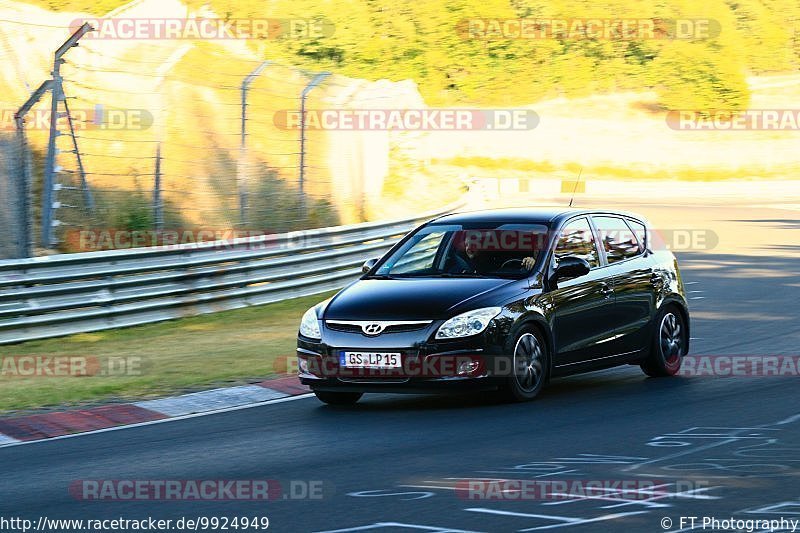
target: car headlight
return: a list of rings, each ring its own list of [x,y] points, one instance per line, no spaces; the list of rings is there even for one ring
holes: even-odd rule
[[[485,330],[492,319],[498,315],[501,311],[501,307],[488,307],[467,312],[456,316],[446,321],[438,330],[436,334],[436,339],[445,339],[469,336],[480,333]]]
[[[300,334],[305,337],[318,340],[321,339],[321,335],[317,313],[318,306],[314,306],[305,312],[301,320],[300,327]]]

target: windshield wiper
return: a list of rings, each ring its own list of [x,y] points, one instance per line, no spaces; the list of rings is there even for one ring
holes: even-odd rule
[[[400,274],[393,276],[382,274],[377,274],[367,276],[363,279],[389,280],[421,278],[488,278],[488,276],[476,273],[450,273],[445,272],[441,273],[417,274]]]
[[[432,277],[453,278],[487,278],[487,276],[477,273],[452,273],[444,272],[435,275]]]

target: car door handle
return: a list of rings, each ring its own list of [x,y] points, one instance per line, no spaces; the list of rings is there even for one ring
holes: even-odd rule
[[[613,294],[614,290],[612,287],[604,283],[605,284],[601,284],[599,291],[602,294],[607,297]]]

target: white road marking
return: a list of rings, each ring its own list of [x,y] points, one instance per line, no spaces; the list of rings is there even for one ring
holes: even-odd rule
[[[347,493],[347,496],[354,497],[380,497],[403,496],[410,496],[406,498],[401,498],[401,500],[409,500],[424,499],[436,496],[435,492],[427,491],[422,492],[418,491],[410,492],[411,491],[403,492],[388,492],[384,489],[380,489],[378,490],[372,490],[351,492]]]
[[[492,474],[515,475],[523,476],[527,478],[539,478],[569,473],[578,472],[577,468],[576,469],[561,470],[533,475],[529,472],[522,470],[493,470],[487,471],[483,470],[477,471],[482,474]]]
[[[427,489],[452,490],[454,491],[459,489],[455,486],[444,486],[422,485],[407,485],[398,485],[399,487],[404,488],[412,488]]]
[[[800,421],[800,413],[775,423],[775,425],[783,425],[790,424],[795,422]]]
[[[496,478],[496,477],[489,478],[467,477],[448,477],[444,480],[464,480],[471,481],[469,480],[479,481],[491,481],[502,482],[511,481],[511,479]]]
[[[624,513],[619,513],[609,514],[594,518],[588,519],[572,517],[567,517],[505,511],[485,508],[467,508],[465,511],[525,518],[537,518],[556,521],[560,523],[523,529],[518,531],[532,531],[557,528],[603,521],[611,520],[628,516],[648,513],[648,511],[635,511]]]
[[[554,496],[573,497],[574,499],[563,501],[548,502],[542,505],[555,505],[587,500],[597,500],[613,502],[613,504],[602,506],[603,509],[608,509],[633,505],[643,505],[649,508],[671,507],[671,504],[659,503],[655,500],[681,498],[703,500],[715,500],[722,499],[719,497],[701,493],[716,489],[722,488],[719,486],[713,486],[677,492],[660,492],[656,493],[641,489],[634,491],[626,491],[618,489],[604,489],[611,494],[603,495],[594,495],[554,494]],[[634,492],[640,495],[650,496],[646,498],[634,499],[619,497],[626,492]],[[664,487],[670,485],[669,484],[659,486]]]
[[[212,411],[196,413],[169,418],[113,427],[73,434],[65,435],[32,441],[21,441],[0,445],[0,448],[34,444],[71,438],[75,438],[102,433],[152,425],[194,418],[235,411],[299,400],[315,397],[313,393],[279,398],[262,402],[219,409]]]
[[[426,531],[437,533],[479,533],[479,532],[455,529],[421,525],[417,524],[411,524],[392,522],[380,522],[368,525],[342,529],[319,531],[315,533],[342,533],[360,531],[365,531],[374,529],[393,528],[403,528]]]
[[[774,503],[761,507],[752,509],[748,509],[740,512],[750,514],[768,514],[791,515],[800,515],[800,500],[789,501]],[[797,509],[790,511],[786,509]]]
[[[636,464],[624,469],[623,471],[630,471],[635,470],[647,465],[665,461],[732,443],[743,439],[764,438],[758,434],[740,435],[744,431],[750,431],[764,428],[703,428],[693,427],[682,432],[664,435],[651,439],[651,441],[657,441],[661,439],[719,439],[718,441],[709,443],[698,447],[691,447],[686,450],[673,454],[667,456],[649,460]],[[729,430],[729,433],[688,433],[699,429],[720,429]]]
[[[551,493],[550,496],[556,496],[569,499],[548,502],[542,505],[561,505],[586,500],[599,500],[606,501],[625,502],[619,505],[626,505],[630,502],[637,502],[643,504],[652,500],[670,497],[673,493],[666,491],[653,492],[652,489],[666,488],[672,485],[670,482],[666,484],[654,485],[651,489],[647,490],[642,488],[634,490],[630,490],[606,487],[598,487],[598,491],[605,493],[603,494],[578,494],[558,492]],[[649,498],[635,500],[624,496],[628,494],[645,495]],[[654,504],[659,507],[668,507],[671,505],[661,504]]]

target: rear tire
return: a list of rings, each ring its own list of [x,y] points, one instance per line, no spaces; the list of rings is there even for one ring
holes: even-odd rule
[[[536,327],[529,326],[524,328],[519,332],[510,348],[512,355],[512,367],[513,375],[506,379],[503,390],[506,399],[517,402],[529,401],[534,399],[539,393],[547,380],[549,373],[549,351],[543,335]]]
[[[363,393],[353,392],[343,392],[321,391],[314,391],[314,393],[319,400],[330,405],[354,405],[362,397]]]
[[[687,331],[686,325],[682,315],[675,306],[667,306],[658,313],[654,322],[653,339],[648,358],[640,365],[645,374],[651,377],[667,377],[676,375],[680,369],[687,345],[686,335]]]

